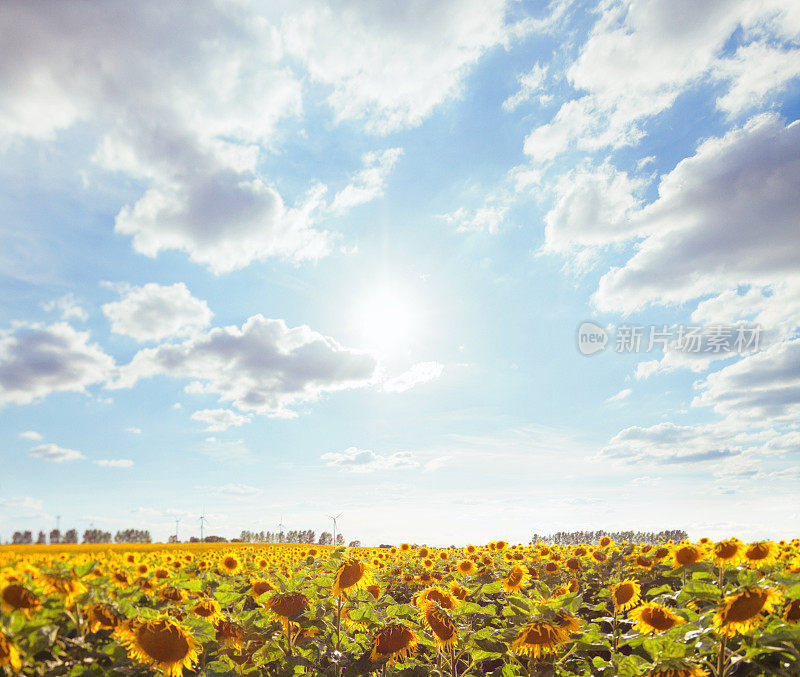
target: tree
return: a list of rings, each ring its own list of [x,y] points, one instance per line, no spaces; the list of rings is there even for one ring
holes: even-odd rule
[[[38,534],[37,540],[37,544],[46,544],[47,542],[47,538],[45,533],[44,532],[40,530]]]
[[[349,547],[361,547],[361,543],[360,540],[354,540],[349,543]]]
[[[111,543],[111,533],[103,531],[99,529],[89,529],[84,531],[83,538],[83,543],[90,543],[94,544],[103,543]]]
[[[33,540],[32,532],[28,530],[24,532],[15,532],[12,537],[12,543],[16,545],[32,544]]]
[[[64,534],[63,543],[72,544],[78,544],[78,532],[74,529],[70,529]]]
[[[333,541],[332,534],[329,532],[325,531],[320,534],[318,545],[331,545]]]
[[[118,531],[114,537],[114,541],[117,543],[151,543],[151,537],[148,530],[144,530],[130,529],[130,528],[123,531]]]
[[[342,546],[345,544],[345,540],[342,534],[338,533],[336,539],[336,545],[338,546]]]
[[[50,544],[59,544],[61,539],[61,534],[59,529],[54,529],[50,531],[49,540]]]

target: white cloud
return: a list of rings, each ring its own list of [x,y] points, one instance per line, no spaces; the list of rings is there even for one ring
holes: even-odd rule
[[[633,393],[632,389],[628,388],[629,389],[623,389],[611,397],[607,398],[606,402],[618,402],[623,400],[629,397]]]
[[[48,312],[58,312],[62,320],[67,321],[71,319],[76,319],[80,321],[86,321],[88,318],[88,314],[84,308],[79,304],[71,292],[57,299],[42,304],[42,309]]]
[[[44,438],[41,434],[32,430],[20,432],[19,436],[20,438],[29,440],[34,441],[40,441]]]
[[[205,393],[218,395],[220,401],[230,402],[241,411],[280,417],[297,416],[290,406],[316,400],[323,394],[345,389],[364,387],[372,382],[378,364],[370,354],[345,348],[332,339],[303,326],[289,328],[283,320],[269,319],[256,315],[248,319],[241,328],[234,326],[212,329],[179,343],[140,350],[128,364],[120,368],[112,387],[131,387],[140,379],[162,374],[180,378],[192,379],[186,390],[197,394]]]
[[[770,423],[794,422],[800,419],[800,338],[776,344],[759,353],[745,357],[737,362],[709,375],[699,386],[701,391],[693,402],[693,406],[711,406],[718,413],[732,418],[754,422],[763,425]]]
[[[340,214],[353,207],[370,201],[382,195],[388,175],[391,171],[403,152],[402,148],[391,148],[379,153],[375,151],[367,153],[362,158],[364,167],[355,174],[348,185],[336,194],[331,205],[331,211]]]
[[[137,427],[129,427],[124,430],[129,433],[138,435],[142,433],[141,429]]]
[[[641,139],[643,121],[669,108],[681,93],[699,82],[721,81],[729,86],[727,95],[721,98],[720,105],[729,109],[739,109],[778,91],[796,73],[797,55],[796,42],[800,29],[797,10],[782,0],[757,3],[741,0],[714,3],[685,0],[667,5],[659,0],[645,0],[634,3],[623,0],[613,0],[601,4],[598,20],[581,48],[579,56],[567,69],[566,76],[578,97],[564,103],[551,121],[534,129],[525,140],[525,152],[537,162],[548,162],[574,145],[580,150],[589,151],[632,144]],[[734,58],[723,57],[724,48],[736,31],[741,29],[745,43]],[[766,51],[761,43],[766,39],[786,42],[785,47]]]
[[[39,499],[35,499],[28,496],[18,497],[0,498],[0,504],[7,512],[27,517],[38,517],[42,516],[43,510],[43,502]]]
[[[50,325],[17,323],[10,330],[0,331],[0,407],[8,403],[27,404],[39,400],[54,392],[84,392],[87,386],[104,381],[113,366],[113,360],[95,344],[90,343],[90,333],[77,331],[66,323],[60,322]]]
[[[256,487],[240,483],[230,483],[212,488],[212,493],[223,496],[238,498],[247,498],[255,496],[262,493],[262,490]]]
[[[320,456],[327,466],[340,468],[359,473],[365,473],[380,470],[418,467],[419,463],[412,452],[398,452],[388,455],[380,455],[371,450],[362,450],[355,447],[351,447],[342,452],[331,452]]]
[[[448,462],[452,459],[452,456],[445,455],[434,458],[424,463],[424,472],[434,472],[442,467],[446,466]]]
[[[130,336],[140,341],[156,341],[167,337],[188,335],[208,325],[213,315],[206,302],[193,297],[184,283],[177,283],[166,287],[155,283],[149,283],[139,287],[123,287],[121,300],[102,305],[102,311],[110,321],[112,332]]]
[[[796,265],[800,257],[800,234],[796,216],[800,206],[800,194],[796,189],[800,179],[800,121],[785,126],[777,115],[765,114],[752,119],[742,128],[733,130],[721,138],[710,139],[701,144],[695,155],[680,162],[674,170],[660,179],[659,198],[633,217],[644,233],[652,233],[639,246],[634,256],[621,267],[613,268],[602,277],[593,299],[599,310],[633,312],[651,304],[681,303],[709,294],[719,293],[744,285],[763,286],[782,281],[797,281],[800,272]]]
[[[104,467],[115,468],[129,468],[133,467],[134,463],[131,459],[100,459],[93,462],[96,465]]]
[[[584,247],[602,247],[627,240],[641,233],[641,226],[631,222],[631,216],[637,212],[641,202],[635,195],[643,186],[642,182],[632,178],[607,163],[595,168],[585,166],[561,176],[554,187],[554,192],[558,197],[553,207],[545,217],[545,243],[542,250],[552,252],[566,252]]]
[[[284,20],[284,36],[287,50],[302,61],[313,79],[332,88],[328,100],[340,120],[363,120],[367,130],[383,134],[405,127],[416,126],[441,103],[459,94],[464,77],[486,51],[511,39],[527,27],[506,23],[507,3],[503,0],[440,0],[436,2],[412,3],[358,3],[337,7],[315,2],[305,5],[303,11]]]
[[[469,210],[463,207],[442,216],[448,223],[456,224],[458,232],[487,232],[491,234],[497,234],[509,210],[508,204],[486,204],[473,210]]]
[[[241,415],[231,410],[225,409],[205,409],[194,412],[190,418],[207,424],[206,431],[211,432],[217,432],[226,430],[230,427],[239,427],[250,421],[250,417],[246,415]]]
[[[34,447],[29,450],[29,454],[31,457],[58,463],[85,459],[85,456],[80,452],[76,450],[61,447],[52,443],[45,443]]]
[[[382,385],[383,392],[404,392],[411,389],[417,385],[431,381],[439,378],[443,371],[444,367],[441,363],[433,362],[424,362],[414,364],[411,368],[399,375],[386,379]]]
[[[527,73],[523,74],[518,77],[518,82],[520,86],[519,90],[504,101],[502,107],[505,111],[510,112],[514,110],[523,103],[532,100],[544,81],[548,70],[548,66],[542,66],[539,62]]]

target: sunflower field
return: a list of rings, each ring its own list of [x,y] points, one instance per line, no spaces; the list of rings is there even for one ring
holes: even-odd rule
[[[736,539],[651,545],[613,542],[606,537],[596,545],[552,546],[543,543],[511,546],[501,540],[484,546],[439,549],[402,544],[395,548],[333,548],[324,546],[211,544],[119,546],[17,546],[0,548],[0,674],[53,676],[330,675],[482,676],[487,675],[708,677],[800,675],[800,540],[745,544]]]

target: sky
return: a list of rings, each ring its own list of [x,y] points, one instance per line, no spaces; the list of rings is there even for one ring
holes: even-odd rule
[[[328,529],[334,513],[346,541],[442,545],[527,540],[560,530],[685,529],[691,537],[784,538],[800,532],[800,4],[787,0],[626,0],[527,2],[516,0],[228,2],[42,3],[7,0],[0,8],[0,506],[0,540],[22,529],[149,529],[154,538],[199,536],[201,513],[207,516],[206,532],[234,538],[241,530]]]

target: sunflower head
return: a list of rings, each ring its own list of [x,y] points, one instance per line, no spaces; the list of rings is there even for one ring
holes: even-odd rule
[[[244,631],[242,627],[226,620],[222,619],[215,624],[215,635],[218,642],[221,642],[227,646],[240,649],[244,638]]]
[[[230,575],[234,575],[240,572],[242,568],[242,561],[233,554],[227,554],[219,561],[219,567],[222,572]]]
[[[90,605],[85,611],[85,615],[87,619],[89,632],[95,633],[101,630],[115,630],[122,620],[118,613],[107,605],[100,603]]]
[[[369,570],[366,564],[355,558],[351,558],[341,563],[336,572],[334,580],[333,590],[333,594],[337,596],[348,590],[356,590],[361,588],[365,588],[372,582]]]
[[[567,629],[562,627],[556,622],[538,621],[529,623],[523,627],[511,644],[511,649],[516,653],[530,656],[536,659],[543,655],[555,652],[560,644],[564,643],[570,637]]]
[[[393,623],[383,627],[373,638],[370,659],[374,662],[386,660],[390,663],[397,659],[403,661],[414,649],[418,643],[416,636],[410,628],[400,623]]]
[[[9,611],[19,610],[29,618],[32,611],[38,609],[41,605],[36,595],[18,583],[12,583],[5,586],[0,593],[0,602],[3,608]]]
[[[641,589],[639,584],[633,579],[627,579],[611,587],[611,596],[614,607],[617,611],[625,611],[637,605],[640,600]]]
[[[148,621],[132,620],[117,629],[117,635],[131,658],[148,667],[158,669],[163,673],[164,677],[182,677],[184,667],[189,668],[197,661],[200,646],[194,638],[188,633],[173,619],[165,617]]]
[[[457,629],[455,624],[446,611],[433,601],[427,601],[422,607],[420,614],[420,618],[423,624],[431,631],[438,650],[446,650],[454,646],[457,640]]]
[[[704,557],[704,552],[700,547],[690,544],[684,544],[675,548],[673,552],[674,567],[683,567],[701,561]]]
[[[251,594],[254,599],[256,599],[262,595],[275,589],[271,583],[264,579],[251,579]]]
[[[431,602],[435,602],[442,608],[446,610],[451,610],[457,607],[460,600],[452,594],[439,587],[430,587],[423,590],[417,595],[416,602],[417,606],[422,608]]]
[[[468,576],[472,575],[476,572],[477,568],[475,562],[469,559],[463,559],[458,562],[456,568],[459,574],[463,576]]]
[[[778,547],[774,542],[768,541],[760,541],[749,544],[744,551],[744,556],[749,567],[753,568],[770,565],[776,562],[780,551]]]
[[[507,576],[503,580],[504,591],[510,593],[520,591],[527,583],[530,578],[527,569],[515,564]]]
[[[15,671],[21,671],[22,665],[19,654],[16,648],[6,636],[0,631],[0,666],[7,666],[11,668]]]
[[[800,623],[800,599],[794,599],[789,601],[784,612],[784,616],[783,617],[786,622],[796,624]]]
[[[749,587],[733,595],[726,597],[721,607],[714,617],[713,624],[721,634],[730,636],[745,632],[758,624],[763,616],[771,612],[776,604],[780,602],[780,595],[775,591],[769,588]]]
[[[641,634],[654,634],[664,632],[685,622],[682,618],[674,614],[666,608],[660,605],[653,603],[649,603],[641,606],[631,611],[630,616],[635,622],[634,626]]]
[[[742,542],[735,538],[730,538],[716,543],[713,548],[714,556],[720,564],[735,564],[742,558],[744,549]]]
[[[191,609],[194,614],[213,625],[214,624],[223,619],[221,609],[219,604],[216,600],[209,598],[203,598],[196,603]]]
[[[660,663],[646,673],[645,677],[708,677],[706,671],[691,662],[681,659],[670,659],[669,661]]]

